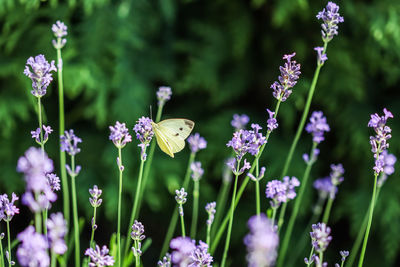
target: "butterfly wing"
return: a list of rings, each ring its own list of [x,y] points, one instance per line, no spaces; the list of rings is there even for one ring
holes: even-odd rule
[[[167,154],[173,158],[174,156],[172,148],[163,132],[159,129],[158,125],[154,124],[153,125],[153,130],[155,134],[157,142],[158,145],[163,152]]]
[[[174,136],[182,138],[183,140],[187,138],[190,134],[193,129],[195,124],[193,121],[186,119],[169,119],[161,121],[157,124],[164,129],[167,128],[173,135]]]

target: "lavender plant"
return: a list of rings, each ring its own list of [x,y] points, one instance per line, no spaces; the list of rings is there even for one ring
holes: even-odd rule
[[[177,202],[179,208],[179,212],[181,223],[181,227],[182,237],[185,237],[186,235],[185,231],[184,216],[183,204],[185,204],[187,200],[186,197],[187,197],[187,193],[184,188],[179,189],[181,190],[176,190],[175,192],[176,194],[175,199]]]
[[[89,193],[91,197],[90,196],[89,201],[94,210],[93,212],[93,216],[91,222],[91,231],[90,248],[94,248],[93,244],[95,231],[97,229],[96,218],[96,212],[98,207],[102,204],[102,200],[100,197],[102,193],[102,190],[97,187],[97,185],[95,185],[94,184],[93,189],[89,189]]]
[[[140,257],[142,254],[141,248],[142,246],[141,244],[142,242],[145,238],[144,231],[144,227],[142,223],[135,220],[134,224],[132,226],[131,238],[134,240],[134,245],[132,248],[133,253],[135,257],[137,267],[140,267]]]
[[[207,235],[206,242],[208,245],[209,247],[211,244],[211,237],[210,235],[211,231],[211,227],[214,220],[214,216],[216,212],[216,202],[209,202],[205,207],[205,209],[208,215],[208,218],[206,223],[207,225]]]
[[[196,238],[197,226],[198,214],[199,196],[200,192],[199,187],[200,187],[199,182],[202,177],[204,173],[204,169],[202,169],[201,164],[201,162],[196,161],[191,164],[191,170],[192,174],[191,176],[193,180],[194,184],[193,195],[193,203],[192,222],[190,232],[190,236],[193,240],[194,239]]]
[[[65,242],[64,238],[67,233],[67,223],[61,212],[51,215],[49,220],[47,222],[48,234],[47,238],[51,251],[51,267],[56,267],[56,255],[63,255],[67,250],[67,246]]]
[[[342,176],[344,173],[344,169],[341,163],[336,165],[332,164],[331,167],[331,172],[329,176],[330,180],[330,182],[332,185],[330,189],[328,202],[327,203],[323,217],[322,222],[326,224],[328,221],[333,202],[333,201],[338,190],[337,187],[342,183],[344,179]]]
[[[96,249],[90,248],[88,248],[84,254],[90,257],[90,261],[89,266],[92,267],[115,266],[114,265],[115,262],[113,257],[109,255],[109,249],[104,245],[101,249],[97,244],[95,248]]]
[[[0,195],[0,223],[2,220],[6,222],[7,228],[7,233],[8,251],[6,251],[6,257],[8,261],[8,265],[11,266],[15,264],[15,263],[12,259],[11,249],[10,228],[10,222],[14,216],[14,215],[19,214],[19,208],[16,207],[14,203],[19,199],[15,193],[12,193],[11,202],[9,199],[7,195],[6,194]],[[2,263],[3,261],[3,249],[1,245],[1,257]],[[3,237],[0,239],[3,239],[4,235],[3,233]],[[5,267],[4,262],[3,264]]]

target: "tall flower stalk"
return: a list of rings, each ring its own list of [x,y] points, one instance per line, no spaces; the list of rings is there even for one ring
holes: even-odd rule
[[[393,114],[385,108],[383,111],[385,115],[380,116],[376,113],[371,115],[371,118],[367,126],[374,129],[376,135],[370,137],[370,143],[372,147],[372,151],[374,155],[375,161],[375,166],[373,167],[374,175],[374,180],[373,191],[371,201],[369,208],[369,213],[367,227],[365,232],[364,239],[359,262],[358,266],[361,267],[363,264],[366,249],[368,241],[369,233],[371,228],[374,209],[375,208],[377,185],[377,179],[380,173],[384,173],[384,158],[381,154],[389,147],[389,143],[387,142],[391,137],[391,128],[386,125],[388,118],[393,118]]]
[[[327,205],[326,205],[323,217],[322,222],[326,224],[328,222],[330,214],[334,199],[338,189],[337,190],[338,185],[342,183],[344,179],[342,176],[344,173],[344,169],[341,163],[336,165],[332,164],[331,167],[331,172],[329,177],[330,179],[330,183],[332,184],[331,189],[328,200]]]
[[[0,234],[0,258],[1,256],[0,262],[1,266],[5,266],[4,262],[4,258],[3,249],[2,240],[4,239],[5,235],[3,232],[1,233]]]
[[[71,130],[65,132],[60,138],[61,150],[66,152],[70,155],[71,159],[71,167],[67,163],[65,166],[66,169],[71,178],[71,182],[73,211],[74,232],[75,254],[75,266],[80,267],[80,246],[78,212],[77,204],[76,187],[76,178],[81,170],[81,166],[75,164],[75,156],[80,152],[80,148],[78,148],[78,144],[83,141],[73,133],[75,132],[71,129]]]
[[[63,76],[63,63],[61,50],[65,45],[67,41],[65,37],[67,34],[67,27],[62,21],[58,21],[52,25],[52,29],[53,33],[56,38],[52,40],[53,47],[56,49],[57,53],[58,84],[59,108],[59,137],[65,130],[64,107],[64,99]],[[63,194],[63,212],[68,226],[70,221],[70,211],[69,188],[65,166],[66,162],[66,158],[65,151],[60,150],[60,169],[62,186]],[[66,256],[63,260],[67,260]]]
[[[12,260],[11,248],[10,227],[10,222],[12,219],[14,215],[19,213],[19,208],[18,208],[13,204],[19,199],[15,193],[12,193],[12,194],[11,202],[6,194],[2,195],[0,195],[0,223],[3,219],[6,223],[7,227],[7,233],[8,251],[6,251],[6,259],[7,257],[9,267],[10,267],[15,264]],[[3,233],[1,238],[2,240],[4,236],[4,234]],[[3,250],[1,246],[1,253],[3,253]],[[3,254],[2,256],[2,263],[3,261]],[[4,267],[4,262],[3,265]]]
[[[201,166],[201,162],[194,162],[191,164],[192,178],[194,183],[193,196],[193,203],[192,222],[190,232],[190,237],[195,240],[196,239],[197,225],[198,216],[199,196],[200,192],[199,191],[199,186],[200,188],[199,182],[202,177],[204,173],[204,171]]]
[[[144,227],[142,223],[135,220],[134,224],[132,225],[131,238],[132,238],[134,242],[134,246],[132,248],[133,253],[135,257],[135,263],[136,267],[140,267],[140,258],[142,254],[141,248],[142,246],[141,244],[142,242],[145,238],[144,231]]]
[[[181,229],[182,237],[185,237],[186,235],[184,220],[184,215],[183,204],[185,204],[187,200],[187,193],[184,188],[179,189],[181,190],[176,190],[175,192],[176,194],[175,199],[177,202],[179,211],[179,215],[181,220]]]
[[[208,218],[206,223],[207,225],[207,231],[206,242],[210,247],[211,243],[211,227],[213,223],[214,219],[214,216],[216,212],[216,202],[206,203],[205,209],[208,215]]]
[[[117,230],[117,245],[118,249],[117,260],[117,266],[121,266],[121,236],[120,232],[121,218],[122,194],[123,182],[123,174],[124,168],[122,160],[122,148],[124,148],[128,142],[132,142],[132,136],[128,133],[128,129],[124,123],[119,123],[118,120],[114,126],[109,126],[110,134],[109,138],[114,144],[118,150],[117,164],[119,172],[119,179],[118,202],[118,207]]]
[[[97,185],[95,185],[94,184],[93,189],[89,189],[89,193],[91,197],[90,196],[89,201],[94,210],[93,211],[93,217],[91,221],[91,234],[90,245],[89,247],[94,249],[94,238],[95,230],[97,229],[96,220],[96,212],[98,207],[102,204],[102,200],[100,197],[102,193],[102,190],[97,187]]]

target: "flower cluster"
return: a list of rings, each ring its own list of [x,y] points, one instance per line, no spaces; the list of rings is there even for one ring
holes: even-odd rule
[[[291,178],[287,176],[284,176],[283,181],[277,180],[273,180],[268,182],[266,188],[266,197],[272,200],[270,205],[274,208],[277,208],[280,204],[286,202],[291,199],[294,199],[296,196],[295,187],[299,187],[300,183],[296,177]]]
[[[325,178],[320,178],[316,180],[315,180],[313,185],[316,190],[318,191],[320,198],[325,199],[326,199],[329,193],[331,196],[336,194],[338,189],[334,186],[333,185],[330,177],[323,177]]]
[[[242,174],[247,170],[251,168],[251,166],[249,162],[245,159],[242,167],[240,168],[241,167],[236,164],[238,164],[238,160],[235,158],[230,158],[226,163],[226,164],[230,169],[233,173],[233,174],[238,175],[238,176]]]
[[[330,127],[327,123],[326,117],[324,116],[322,111],[314,111],[311,116],[310,118],[310,122],[306,125],[306,128],[305,128],[308,133],[312,134],[313,138],[313,142],[320,143],[325,139],[324,136],[324,132],[328,132],[330,131]]]
[[[261,146],[266,143],[266,138],[259,132],[262,128],[257,124],[252,124],[251,126],[252,130],[246,130],[240,129],[242,130],[236,131],[233,135],[233,137],[227,144],[228,147],[232,147],[235,153],[238,160],[241,160],[243,156],[247,153],[253,154],[253,156],[257,155]]]
[[[157,96],[158,104],[159,106],[163,106],[168,100],[170,100],[172,93],[171,89],[170,87],[162,86],[160,86],[156,94]]]
[[[141,143],[137,146],[141,147],[141,154],[142,160],[146,160],[147,156],[145,152],[147,147],[151,141],[154,134],[152,126],[152,121],[150,118],[146,117],[141,117],[136,124],[133,129],[136,133],[136,137]]]
[[[317,57],[318,55],[317,59],[318,65],[323,65],[324,63],[328,58],[325,52],[324,51],[324,47],[315,47],[314,50],[317,51]]]
[[[43,140],[43,144],[44,144],[48,141],[48,137],[51,132],[53,132],[53,129],[49,126],[42,125],[44,131]],[[35,131],[31,131],[32,138],[36,140],[35,141],[39,144],[42,144],[42,141],[40,140],[41,136],[41,130],[42,129],[38,128]]]
[[[238,115],[240,114],[234,114],[233,116],[233,120],[231,122],[232,127],[234,127],[235,131],[238,131],[245,128],[248,123],[250,119],[246,114]]]
[[[273,89],[273,95],[277,100],[282,102],[286,101],[289,96],[291,95],[292,91],[290,88],[293,88],[296,84],[300,74],[301,74],[300,69],[300,65],[294,60],[290,60],[297,54],[293,53],[291,54],[283,56],[283,59],[288,61],[284,65],[279,67],[281,75],[278,77],[279,83],[277,80],[269,87]]]
[[[133,254],[136,256],[141,256],[142,254],[141,247],[141,243],[145,238],[144,231],[144,227],[142,223],[136,220],[135,220],[133,225],[132,226],[131,238],[135,241],[135,245],[137,242],[137,247],[132,247]]]
[[[90,257],[90,261],[89,266],[94,267],[113,266],[115,261],[114,262],[113,256],[108,255],[109,251],[109,249],[104,245],[101,250],[99,246],[97,244],[95,249],[91,248],[89,248],[85,251],[85,255],[89,256]]]
[[[317,148],[316,148],[312,150],[312,152],[311,159],[308,154],[304,153],[302,157],[306,164],[313,164],[317,159],[320,152],[321,151]]]
[[[391,137],[391,128],[386,125],[388,118],[393,118],[393,114],[385,108],[383,109],[384,115],[380,116],[376,113],[371,115],[371,118],[367,126],[373,128],[376,134],[375,136],[370,136],[370,143],[372,147],[372,152],[374,153],[375,161],[375,165],[373,168],[376,174],[378,174],[384,171],[383,167],[384,165],[384,159],[380,154],[389,147],[389,143],[387,142]]]
[[[102,203],[102,199],[100,197],[102,193],[102,192],[101,188],[100,190],[96,184],[95,186],[94,184],[93,189],[89,189],[89,193],[91,197],[90,199],[89,197],[90,204],[91,204],[93,208],[95,208],[99,207]]]
[[[208,245],[200,240],[198,246],[195,245],[195,241],[190,239],[189,237],[178,237],[173,239],[172,239],[170,243],[170,247],[173,251],[171,255],[171,260],[174,266],[184,266],[193,267],[197,266],[210,267],[212,266],[213,258],[208,252]]]
[[[201,137],[199,133],[195,133],[194,135],[190,135],[187,140],[189,144],[191,152],[193,153],[197,153],[198,151],[206,148],[207,146],[207,141],[202,137]]]
[[[177,202],[179,206],[179,213],[182,217],[184,214],[183,210],[182,205],[186,203],[187,199],[187,193],[184,188],[179,189],[181,190],[176,190],[175,192],[176,194],[175,199]]]
[[[39,98],[45,95],[47,88],[52,80],[53,80],[51,71],[57,71],[57,70],[54,64],[54,60],[50,63],[45,59],[44,55],[39,55],[35,57],[36,58],[31,57],[27,60],[24,72],[24,74],[32,80],[32,88],[31,92],[34,96]]]
[[[252,181],[260,181],[264,176],[266,169],[265,167],[261,167],[258,177],[255,177],[252,173],[248,173],[247,176],[249,176]]]
[[[341,260],[341,264],[340,266],[337,262],[335,265],[335,267],[338,267],[343,266],[344,263],[346,259],[349,255],[349,251],[340,251]]]
[[[163,260],[159,260],[157,264],[158,266],[159,267],[171,267],[171,255],[169,253],[165,253],[167,254],[161,259]]]
[[[58,176],[56,174],[52,173],[48,173],[46,174],[47,182],[53,192],[55,191],[59,191],[61,188],[60,184],[60,180]]]
[[[54,48],[59,49],[63,48],[67,41],[64,37],[67,35],[67,26],[62,22],[58,20],[55,24],[52,25],[52,30],[54,34],[54,36],[58,39],[56,40],[52,40],[52,45],[53,43]]]
[[[383,161],[383,171],[380,176],[378,180],[377,185],[381,187],[387,179],[388,176],[393,174],[395,170],[394,167],[395,162],[396,164],[397,159],[393,154],[389,154],[385,149],[380,155]]]
[[[128,131],[128,129],[125,124],[126,123],[120,123],[118,120],[115,125],[116,126],[109,126],[110,132],[109,140],[111,140],[117,148],[123,148],[127,143],[132,141],[132,138]]]
[[[269,115],[269,117],[267,121],[267,126],[268,132],[271,132],[278,127],[278,124],[276,118],[273,116],[275,116],[275,112],[272,111],[268,109],[266,109]]]
[[[0,221],[3,220],[7,222],[11,221],[14,215],[19,213],[19,208],[17,208],[13,203],[19,199],[15,193],[12,193],[11,202],[9,199],[7,195],[6,194],[0,195]]]
[[[49,256],[47,252],[48,247],[48,243],[45,237],[35,232],[34,226],[28,226],[23,232],[19,233],[17,237],[21,243],[17,250],[17,257],[19,262],[21,266],[50,266],[50,261]]]
[[[321,23],[322,31],[321,29],[322,37],[323,41],[327,43],[327,42],[331,41],[334,36],[339,34],[338,33],[338,24],[344,22],[344,18],[339,14],[339,6],[336,4],[332,2],[328,2],[327,6],[321,11],[316,15],[317,19],[322,19],[324,23],[322,25]]]
[[[22,197],[22,203],[28,206],[34,213],[50,207],[50,202],[54,202],[57,198],[57,196],[53,191],[47,179],[46,174],[53,172],[53,163],[51,159],[49,159],[47,155],[38,148],[30,147],[25,153],[25,155],[19,158],[17,166],[17,171],[24,173],[26,184],[26,191]]]
[[[206,204],[205,209],[208,215],[208,219],[206,223],[207,223],[208,226],[211,226],[214,220],[214,216],[216,212],[216,202],[211,202]]]
[[[317,253],[324,252],[332,239],[331,235],[330,237],[331,229],[324,223],[319,223],[317,224],[313,224],[312,227],[312,232],[310,232],[311,239],[312,241],[312,245]]]
[[[54,214],[51,215],[49,220],[47,222],[48,233],[48,237],[50,244],[51,250],[55,253],[59,255],[61,255],[65,253],[67,249],[67,246],[65,242],[64,237],[66,235],[67,231],[67,222],[65,221],[63,216],[61,212]]]
[[[247,257],[246,257],[249,267],[265,267],[274,266],[275,261],[277,256],[277,250],[279,243],[279,237],[274,228],[272,223],[263,213],[258,216],[254,216],[250,218],[248,222],[248,226],[251,232],[244,238],[244,242],[247,248]]]
[[[79,147],[78,149],[78,144],[82,142],[82,139],[76,136],[73,129],[68,130],[70,131],[65,131],[63,136],[62,134],[60,137],[61,150],[67,152],[70,156],[74,156],[81,151]]]
[[[203,175],[204,173],[204,171],[201,166],[201,162],[193,162],[190,167],[192,172],[192,174],[191,176],[194,181],[199,181]]]

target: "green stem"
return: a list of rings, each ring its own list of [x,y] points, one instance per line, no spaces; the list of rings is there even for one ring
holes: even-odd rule
[[[346,262],[346,267],[352,267],[354,263],[356,256],[357,255],[361,245],[363,239],[363,235],[365,234],[366,227],[367,227],[369,211],[370,210],[370,206],[369,205],[367,212],[366,212],[360,228],[355,241],[350,252],[348,260]],[[381,187],[378,187],[376,195],[376,199],[375,204],[378,199],[380,193]]]
[[[41,216],[40,212],[36,212],[35,215],[35,229],[37,233],[41,234],[42,230],[42,223]],[[36,199],[37,201],[37,193],[35,197]]]
[[[235,178],[234,187],[233,192],[231,205],[230,210],[230,216],[228,230],[225,243],[224,251],[221,264],[221,267],[224,267],[226,263],[226,260],[229,248],[230,242],[231,233],[232,229],[234,215],[235,207],[235,201],[237,188],[238,178],[238,173],[240,166],[240,164],[241,160],[237,160],[237,164]]]
[[[305,122],[307,118],[312,100],[313,96],[319,76],[320,70],[323,65],[319,64],[318,64],[314,74],[312,82],[309,91],[306,103],[303,112],[300,123],[298,126],[295,136],[292,143],[287,157],[280,177],[284,177],[286,175],[292,160],[293,155],[295,150],[301,134],[303,130]],[[324,43],[324,49],[323,53],[326,53],[327,45],[327,43]]]
[[[56,267],[56,255],[52,250],[51,253],[51,267]]]
[[[185,228],[184,220],[183,205],[181,204],[179,204],[179,212],[181,224],[181,227],[182,237],[186,237]]]
[[[118,266],[121,266],[121,232],[120,234],[121,226],[121,215],[122,197],[122,193],[123,173],[123,169],[120,167],[123,166],[122,161],[122,156],[121,147],[118,147],[118,152],[119,162],[118,166],[119,172],[119,184],[118,203],[118,219],[117,224],[118,222],[117,229],[117,233],[118,259],[117,257]],[[127,239],[129,239],[128,236]]]
[[[199,180],[194,180],[193,200],[193,209],[192,218],[191,231],[190,235],[192,239],[196,240],[197,225],[198,215],[199,197]]]
[[[281,229],[284,222],[284,217],[287,205],[287,202],[284,202],[282,206],[282,208],[280,212],[278,223],[278,233],[279,233]]]
[[[256,214],[259,215],[260,215],[260,200],[259,177],[259,162],[257,158],[256,163],[256,179],[255,183],[256,195],[255,193],[256,201]]]
[[[13,266],[11,264],[12,260],[11,249],[10,233],[9,220],[7,220],[7,231],[8,251],[9,256],[8,259],[9,267]]]
[[[131,228],[134,222],[135,218],[137,218],[138,214],[138,206],[140,201],[139,196],[140,196],[142,179],[145,160],[141,159],[140,167],[139,170],[139,174],[136,192],[133,206],[128,227],[127,236],[125,244],[124,255],[126,256],[128,253],[131,242],[131,238],[129,238],[131,230]]]
[[[334,199],[330,197],[329,198],[327,204],[325,208],[325,209],[322,222],[326,224],[328,223],[329,218],[332,206]]]
[[[63,135],[65,130],[64,109],[64,98],[63,77],[62,58],[61,53],[61,49],[57,49],[57,57],[58,75],[59,111],[59,136]],[[60,150],[60,165],[61,175],[63,203],[63,208],[65,220],[67,221],[68,226],[70,222],[70,209],[69,190],[66,170],[65,168],[66,160],[66,156],[65,151]],[[67,257],[64,257],[64,260],[67,261]]]
[[[75,258],[75,266],[78,267],[80,266],[80,251],[79,230],[79,224],[78,220],[77,201],[76,190],[75,177],[76,179],[75,170],[75,157],[73,154],[71,157],[71,173],[72,171],[71,180],[72,194],[73,214],[74,228]]]
[[[92,229],[90,243],[90,248],[94,248],[93,243],[94,239],[95,229],[94,225],[96,224],[96,211],[97,207],[96,206],[94,207],[93,220]]]
[[[219,227],[217,228],[218,230],[217,234],[215,236],[214,241],[210,250],[211,254],[214,254],[215,251],[221,238],[228,223],[229,219],[229,213],[228,213]],[[238,191],[235,204],[235,208],[237,206],[244,191],[250,179],[249,176],[246,176],[243,181]],[[255,163],[261,156],[269,139],[271,132],[268,131],[266,137],[266,143],[262,145],[259,152],[256,156],[255,160],[253,161],[251,169],[250,168],[249,173],[253,173],[255,169]],[[274,118],[276,118],[278,113],[281,101],[278,101],[276,105],[275,110]]]
[[[304,173],[303,177],[297,198],[295,199],[294,208],[290,217],[287,230],[286,231],[284,236],[280,253],[278,260],[277,266],[282,267],[284,262],[289,243],[293,229],[302,201],[307,184],[313,162],[309,163],[308,163]],[[311,159],[314,153],[315,148],[317,147],[317,143],[313,141],[313,145],[309,155],[310,160]]]
[[[277,211],[277,207],[273,207],[272,209],[273,211],[271,221],[272,219],[272,224],[274,227],[275,223],[275,219]]]
[[[207,224],[207,231],[206,242],[208,245],[209,248],[211,245],[211,237],[210,239],[211,225],[209,224]]]
[[[135,254],[135,265],[136,267],[140,267],[140,257],[136,252]],[[136,249],[138,249],[138,241],[136,240],[134,241],[135,245],[134,243]]]
[[[320,265],[317,267],[322,267],[323,263],[323,252],[320,252],[319,255]]]
[[[43,218],[43,225],[44,235],[47,236],[47,222],[48,212],[48,208],[46,208],[43,212],[42,214]]]
[[[0,260],[0,264],[1,266],[5,266],[4,263],[4,257],[3,250],[2,241],[2,237],[0,237],[0,255],[1,259]]]
[[[307,266],[310,266],[311,259],[314,251],[314,246],[312,246],[310,254],[308,258],[308,261]]]
[[[37,97],[38,101],[38,118],[39,122],[40,136],[40,140],[41,150],[44,157],[44,146],[43,137],[42,120],[42,114],[41,101],[41,97]]]
[[[373,215],[375,204],[376,197],[377,179],[378,174],[376,173],[375,172],[374,179],[374,183],[373,192],[370,205],[368,222],[365,234],[362,248],[361,252],[360,259],[358,266],[361,267],[363,266],[364,256],[365,258],[365,253],[367,245],[369,234],[371,228]],[[379,158],[379,152],[377,155],[377,158]]]
[[[176,226],[178,218],[178,207],[176,206],[171,217],[171,218],[167,232],[167,233],[164,240],[160,256],[161,259],[164,256],[167,251],[169,246],[169,242],[171,239],[174,233]],[[191,153],[189,159],[182,187],[186,189],[188,192],[188,187],[190,180],[191,168],[190,168],[195,159],[195,153]]]

